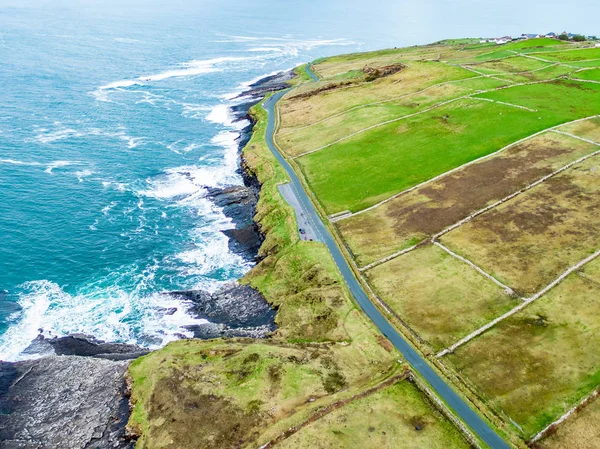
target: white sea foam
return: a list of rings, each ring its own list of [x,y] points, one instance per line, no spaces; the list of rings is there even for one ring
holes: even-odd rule
[[[83,182],[83,178],[87,177],[92,175],[93,173],[91,170],[85,169],[84,170],[78,171],[75,172],[75,175],[80,183]]]
[[[133,343],[139,343],[145,336],[152,337],[153,343],[150,347],[157,347],[178,338],[181,334],[191,337],[191,332],[182,326],[207,323],[205,319],[197,319],[186,313],[189,306],[188,302],[157,293],[151,294],[140,293],[142,289],[153,280],[156,267],[150,267],[139,276],[138,288],[131,292],[126,292],[116,287],[107,285],[117,285],[113,279],[103,279],[85,291],[69,294],[56,284],[46,280],[29,282],[21,286],[23,292],[20,296],[18,302],[22,310],[10,317],[15,321],[0,338],[0,359],[11,361],[26,359],[37,356],[21,353],[41,331],[46,337],[63,336],[75,333],[89,334],[106,341],[119,341]],[[164,314],[167,308],[178,309],[171,315]],[[128,276],[130,270],[126,268],[121,272]],[[143,332],[140,336],[140,326]]]
[[[58,160],[60,161],[54,161],[48,164],[46,169],[45,170],[46,173],[52,174],[54,169],[55,169],[72,165],[77,164],[78,164],[78,162],[68,161]]]
[[[102,181],[102,185],[106,188],[110,188],[116,190],[120,192],[124,192],[128,189],[128,184],[126,183],[117,182],[113,181]]]
[[[11,159],[0,159],[0,163],[16,165],[31,166],[40,166],[45,164],[33,161],[23,161]]]
[[[61,128],[53,132],[47,132],[48,130],[44,128],[40,128],[36,136],[36,140],[41,143],[45,144],[67,139],[72,138],[77,138],[85,136],[85,133],[71,128]]]

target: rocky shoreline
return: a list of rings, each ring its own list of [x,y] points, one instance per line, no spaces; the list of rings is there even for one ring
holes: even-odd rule
[[[25,352],[42,358],[14,363],[0,361],[0,435],[1,447],[11,449],[101,449],[106,448],[129,449],[135,446],[134,436],[126,434],[126,426],[129,416],[129,404],[125,375],[131,360],[148,353],[148,349],[133,345],[105,342],[86,335],[77,334],[65,337],[49,339],[39,335]],[[249,286],[235,282],[226,285],[213,294],[199,290],[168,292],[164,294],[185,299],[190,305],[189,312],[200,318],[205,318],[210,323],[188,327],[195,338],[240,337],[263,338],[275,330],[275,312],[258,291]],[[231,219],[236,228],[224,231],[230,240],[230,249],[248,260],[256,261],[263,237],[253,220],[260,188],[258,180],[244,171],[241,163],[239,170],[245,185],[207,189],[207,195]],[[254,123],[248,112],[251,107],[260,101],[270,92],[285,88],[294,74],[290,71],[266,77],[253,84],[236,98],[241,101],[231,108],[237,120],[249,120],[250,124],[241,131],[238,141],[240,151],[250,139]]]

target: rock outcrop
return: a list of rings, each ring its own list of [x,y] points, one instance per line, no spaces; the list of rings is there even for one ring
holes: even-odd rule
[[[90,449],[111,448],[118,449],[133,448],[134,443],[125,437],[125,427],[129,414],[129,404],[126,395],[124,375],[129,362],[113,361],[97,358],[73,356],[50,356],[35,360],[12,363],[0,362],[0,447],[10,449]]]
[[[188,326],[189,330],[193,331],[195,338],[238,337],[246,337],[263,338],[276,329],[274,322],[276,312],[266,301],[260,292],[249,286],[231,282],[212,294],[201,290],[179,291],[167,293],[170,295],[177,296],[190,301],[191,305],[189,312],[200,318],[207,319],[209,323],[198,325]]]

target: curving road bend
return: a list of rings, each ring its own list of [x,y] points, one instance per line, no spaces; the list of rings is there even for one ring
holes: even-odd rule
[[[442,379],[424,359],[402,336],[386,319],[376,306],[372,302],[357,279],[330,232],[321,219],[316,209],[293,169],[278,150],[274,143],[273,136],[275,129],[275,105],[288,90],[284,90],[274,94],[262,104],[268,115],[266,134],[266,139],[268,147],[286,171],[291,179],[290,186],[299,204],[314,230],[318,235],[318,240],[325,243],[357,303],[366,314],[403,355],[405,359],[412,367],[414,371],[420,374],[446,403],[471,429],[482,440],[493,449],[510,449],[509,445],[499,437],[485,421],[471,409],[463,399]],[[313,79],[318,79],[307,64],[306,71]]]

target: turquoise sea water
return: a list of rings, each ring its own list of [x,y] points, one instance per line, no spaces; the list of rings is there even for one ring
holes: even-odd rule
[[[253,26],[219,27],[219,18],[211,19],[209,9],[190,9],[191,18],[179,12],[168,18],[155,11],[138,15],[135,8],[123,16],[100,15],[85,9],[32,9],[6,8],[0,18],[0,77],[2,81],[0,128],[0,359],[15,359],[41,329],[48,336],[82,332],[113,341],[137,342],[157,346],[183,333],[180,326],[194,322],[181,306],[174,315],[164,315],[164,308],[174,306],[173,301],[158,293],[165,290],[195,288],[214,290],[220,283],[241,277],[252,265],[228,250],[227,238],[219,231],[233,226],[220,210],[204,197],[204,186],[220,186],[243,183],[238,173],[237,132],[245,123],[233,123],[227,109],[231,99],[250,80],[322,55],[357,49],[360,42],[332,35],[323,37],[252,31]]]
[[[23,357],[20,353],[41,330],[47,337],[83,332],[106,340],[136,342],[156,347],[184,333],[180,326],[194,322],[180,305],[174,315],[164,315],[164,308],[175,304],[158,293],[165,290],[195,288],[213,290],[226,281],[241,277],[252,265],[228,250],[227,238],[219,231],[233,227],[221,210],[205,198],[204,186],[222,186],[243,183],[238,173],[237,132],[245,123],[234,123],[226,109],[249,81],[321,56],[359,50],[422,43],[449,36],[505,34],[510,31],[483,33],[482,26],[466,29],[467,20],[452,22],[453,3],[432,16],[433,9],[415,10],[415,2],[289,1],[264,0],[247,3],[231,1],[104,1],[0,1],[0,359],[13,360]]]

